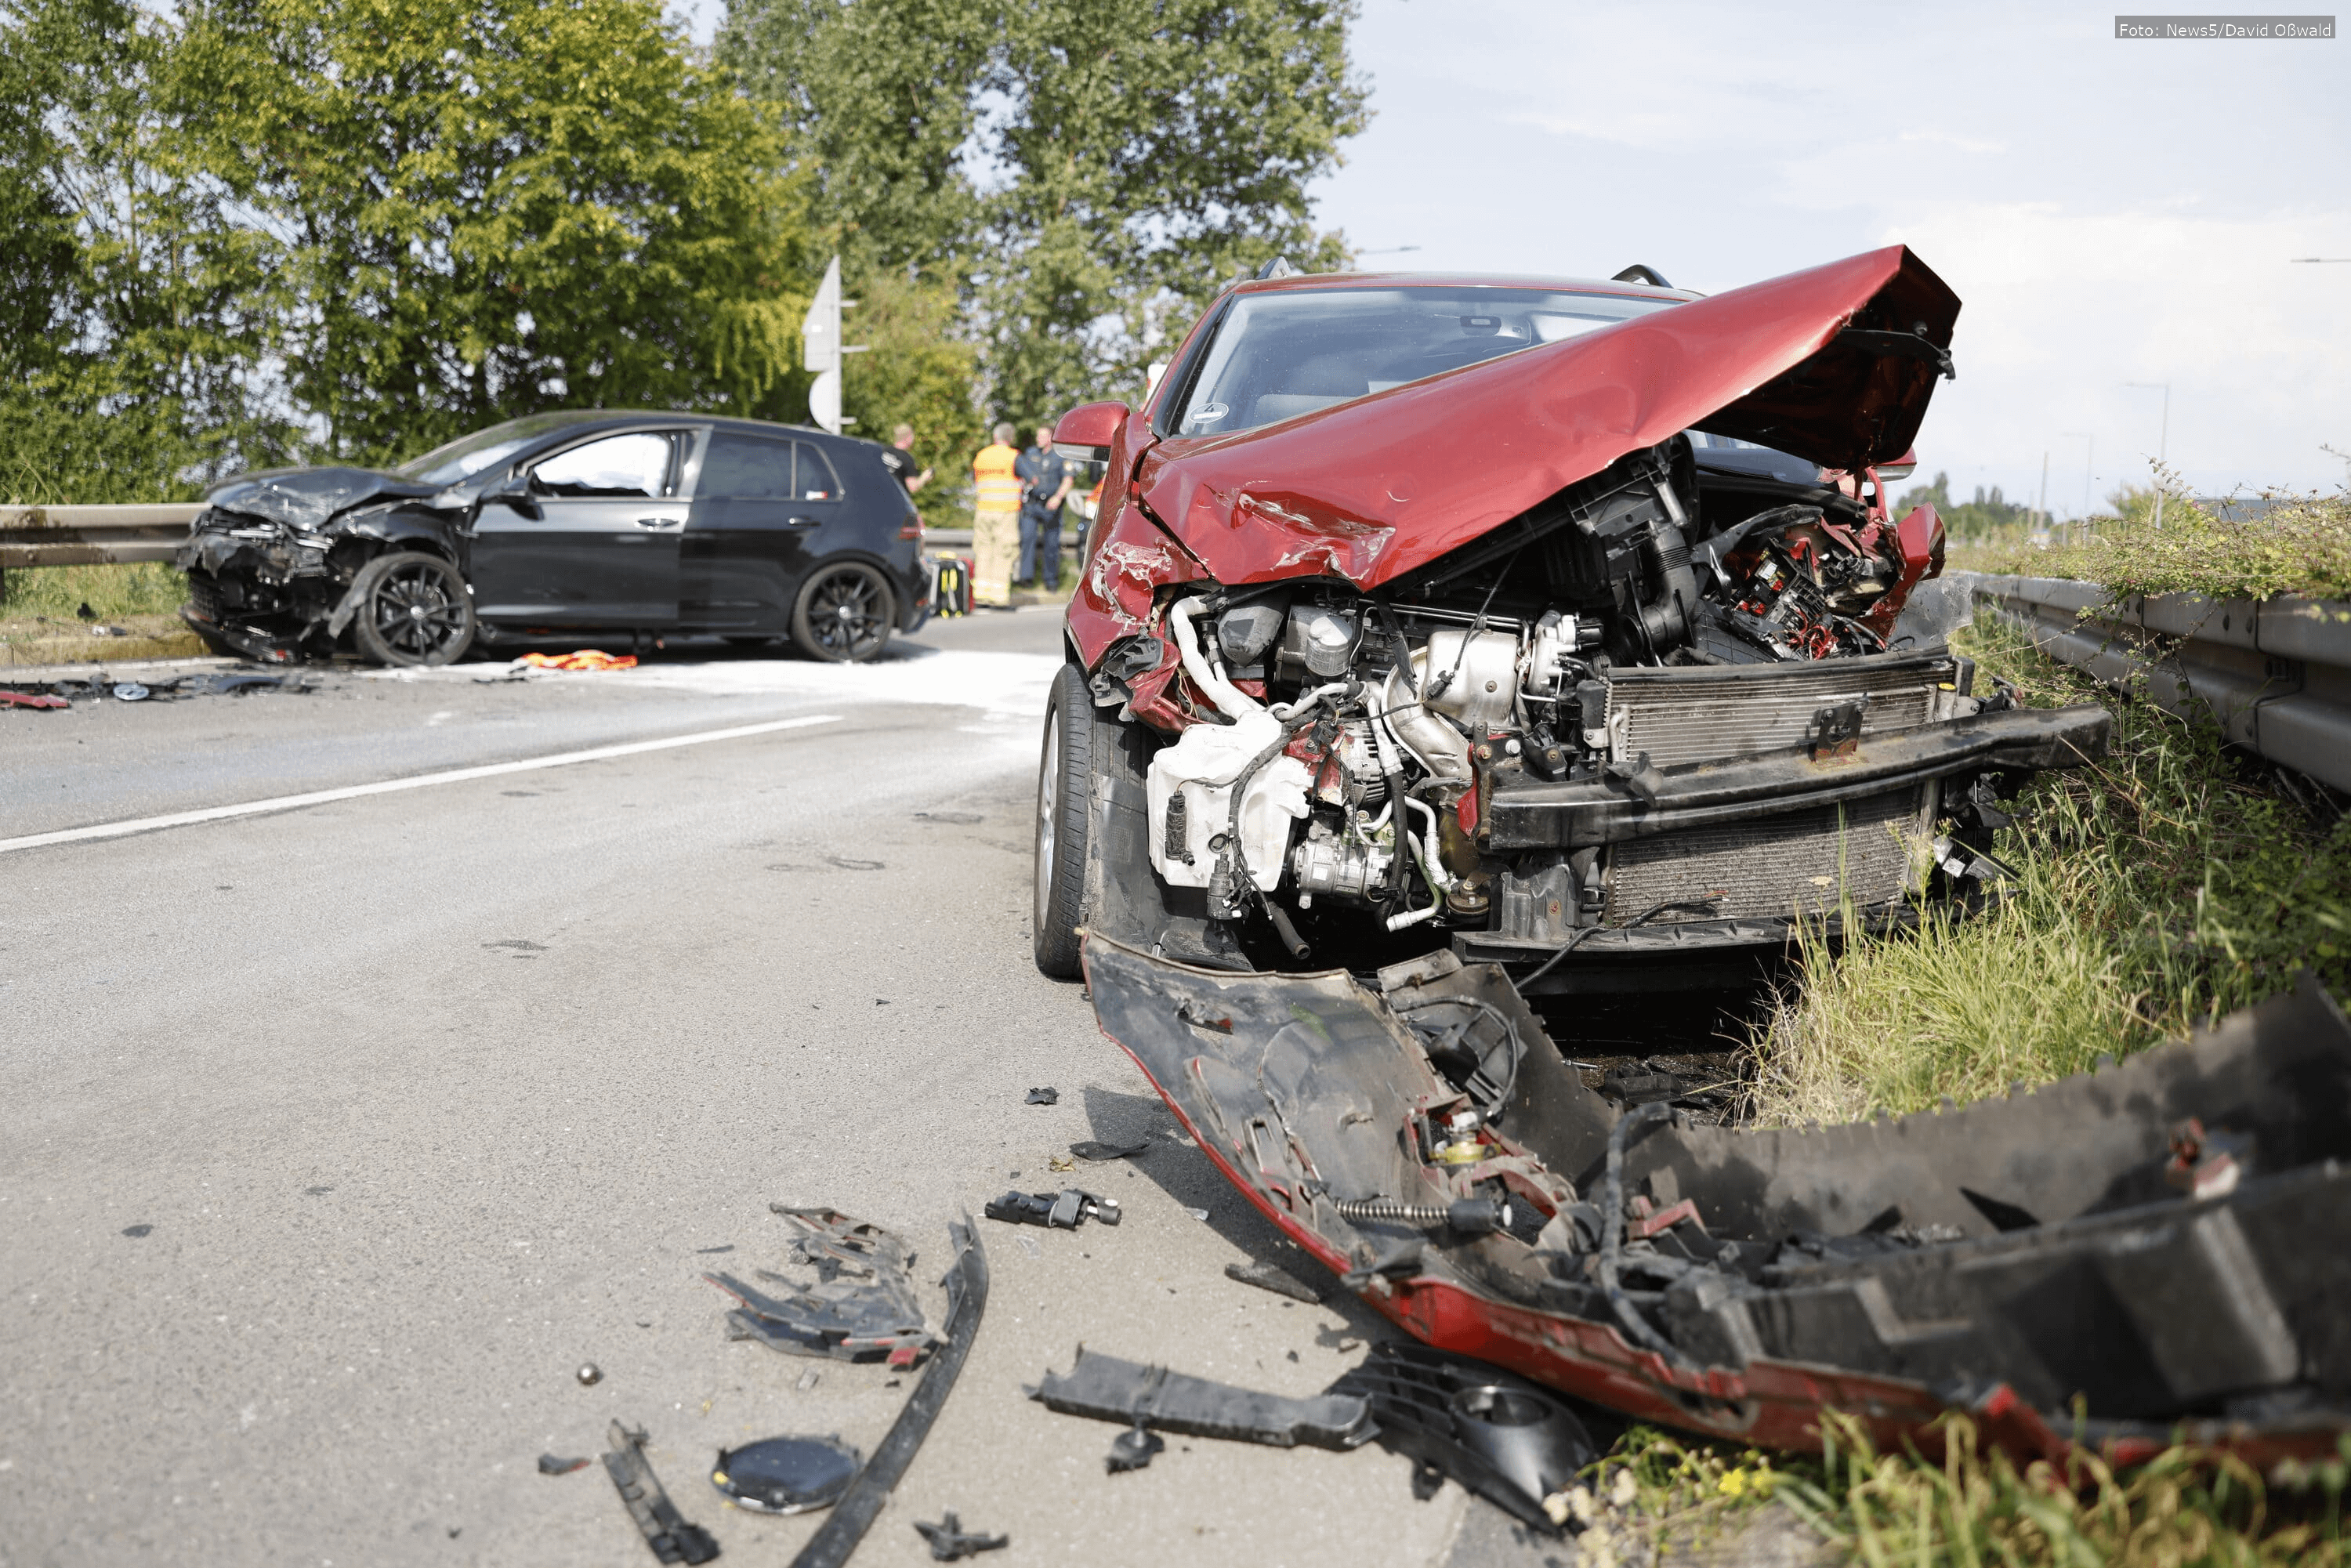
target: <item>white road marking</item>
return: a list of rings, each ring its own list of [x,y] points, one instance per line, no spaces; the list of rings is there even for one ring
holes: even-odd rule
[[[839,722],[842,715],[816,715],[646,741],[621,744],[521,760],[479,766],[229,805],[0,840],[0,852],[127,835],[427,787],[553,768]]]

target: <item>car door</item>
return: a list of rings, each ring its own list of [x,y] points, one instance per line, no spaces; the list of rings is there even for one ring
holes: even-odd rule
[[[472,569],[476,612],[484,620],[549,625],[653,627],[674,625],[677,617],[681,544],[689,507],[679,484],[691,432],[627,432],[597,437],[533,462],[515,503],[486,503],[475,526]]]
[[[722,429],[713,433],[701,465],[686,533],[681,580],[681,621],[688,625],[787,632],[795,592],[840,511],[842,491],[839,478],[814,444],[784,436]]]

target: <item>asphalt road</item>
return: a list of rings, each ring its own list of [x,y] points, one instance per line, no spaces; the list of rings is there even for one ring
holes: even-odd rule
[[[1004,1190],[1091,1183],[1125,1206],[1123,1226],[1048,1232],[980,1221],[995,1287],[971,1359],[942,1419],[857,1557],[861,1565],[928,1562],[912,1522],[956,1511],[967,1527],[1010,1533],[999,1564],[1535,1563],[1565,1558],[1453,1488],[1416,1503],[1401,1458],[1176,1439],[1147,1471],[1105,1475],[1113,1427],[1047,1413],[1022,1387],[1089,1347],[1285,1394],[1319,1392],[1384,1328],[1352,1299],[1309,1307],[1226,1280],[1223,1265],[1288,1250],[1210,1168],[1071,987],[1044,980],[1029,961],[1029,818],[1041,698],[1058,655],[1059,615],[1039,611],[937,626],[868,669],[684,653],[632,673],[486,685],[475,666],[402,681],[333,671],[312,691],[0,714],[0,841],[550,754],[797,719],[827,722],[182,827],[0,852],[0,1563],[642,1564],[651,1562],[601,1468],[542,1477],[538,1455],[595,1456],[613,1418],[646,1427],[660,1478],[734,1562],[786,1563],[816,1523],[724,1509],[705,1476],[717,1448],[786,1432],[836,1433],[870,1450],[904,1396],[886,1368],[793,1359],[725,1336],[725,1300],[700,1274],[785,1266],[772,1201],[835,1206],[909,1237],[927,1281],[946,1266],[947,1222]],[[1151,1140],[1146,1155],[1061,1176],[1047,1165],[1077,1139]]]

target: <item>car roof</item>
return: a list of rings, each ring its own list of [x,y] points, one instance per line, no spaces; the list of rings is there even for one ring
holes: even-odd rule
[[[695,411],[617,409],[552,411],[538,417],[547,421],[546,432],[604,425],[633,425],[653,423],[688,422],[749,434],[782,434],[876,446],[881,444],[869,438],[829,432],[816,427]]]
[[[1704,297],[1692,291],[1615,280],[1545,277],[1510,273],[1394,271],[1388,272],[1294,273],[1280,277],[1238,282],[1228,292],[1253,294],[1333,288],[1452,287],[1550,289],[1626,298],[1688,302]]]

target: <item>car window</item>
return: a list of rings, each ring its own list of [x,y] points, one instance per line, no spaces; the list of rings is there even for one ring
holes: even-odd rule
[[[673,446],[672,437],[664,434],[638,433],[608,437],[561,452],[541,463],[532,471],[531,487],[544,494],[576,497],[660,497],[667,493]]]
[[[1537,345],[1562,340],[1678,303],[1671,300],[1561,290],[1461,286],[1290,290],[1237,297],[1220,322],[1176,416],[1176,434],[1218,434],[1255,428]]]
[[[810,442],[794,443],[799,456],[796,487],[798,499],[809,501],[840,500],[844,491],[836,472],[823,451]]]
[[[697,495],[705,497],[789,499],[795,497],[793,442],[722,431],[713,436],[696,486]]]
[[[547,434],[576,422],[578,415],[564,413],[529,415],[477,432],[435,448],[392,470],[401,476],[427,484],[449,485],[477,474]]]

